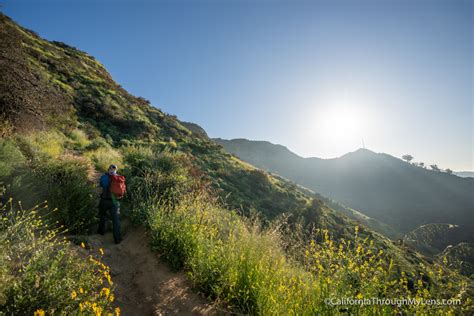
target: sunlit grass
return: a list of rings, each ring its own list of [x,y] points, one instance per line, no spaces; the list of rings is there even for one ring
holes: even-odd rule
[[[115,164],[121,167],[122,165],[122,157],[119,151],[118,151],[108,146],[106,147],[100,147],[94,150],[89,151],[85,153],[85,156],[91,160],[98,171],[105,172],[111,164]]]

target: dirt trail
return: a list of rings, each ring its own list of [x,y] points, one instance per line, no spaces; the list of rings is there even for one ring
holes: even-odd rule
[[[117,304],[121,309],[123,315],[217,315],[215,307],[205,299],[192,291],[189,282],[184,274],[172,272],[166,264],[160,261],[158,255],[149,249],[149,239],[144,228],[129,226],[126,230],[121,244],[117,245],[113,244],[113,238],[110,232],[104,236],[98,235],[88,236],[88,244],[92,247],[92,251],[97,252],[100,247],[104,250],[103,262],[111,267],[111,275],[116,287],[115,295]]]

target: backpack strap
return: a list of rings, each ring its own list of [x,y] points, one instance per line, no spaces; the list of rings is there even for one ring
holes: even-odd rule
[[[104,173],[104,176],[107,176],[108,180],[108,185],[105,189],[103,186],[103,192],[102,190],[101,198],[109,200],[112,199],[112,195],[110,191],[111,182],[111,178],[109,174],[108,173]]]

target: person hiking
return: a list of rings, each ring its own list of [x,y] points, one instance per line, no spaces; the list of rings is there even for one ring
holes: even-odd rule
[[[125,177],[117,174],[118,169],[116,165],[113,164],[108,167],[108,172],[101,176],[100,181],[100,187],[102,187],[102,193],[100,197],[99,207],[99,224],[98,233],[104,236],[108,214],[112,220],[113,226],[113,235],[115,243],[118,244],[122,241],[120,225],[120,206],[119,199],[121,199],[125,193],[126,188],[125,185]]]

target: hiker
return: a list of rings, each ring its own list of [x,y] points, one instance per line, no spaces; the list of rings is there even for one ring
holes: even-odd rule
[[[104,236],[106,227],[107,215],[109,214],[113,223],[113,234],[115,243],[118,244],[121,242],[120,219],[120,206],[119,199],[121,199],[125,193],[125,177],[117,174],[118,167],[113,164],[108,167],[108,172],[101,176],[100,181],[100,186],[103,189],[100,198],[99,207],[99,224],[98,233]]]

